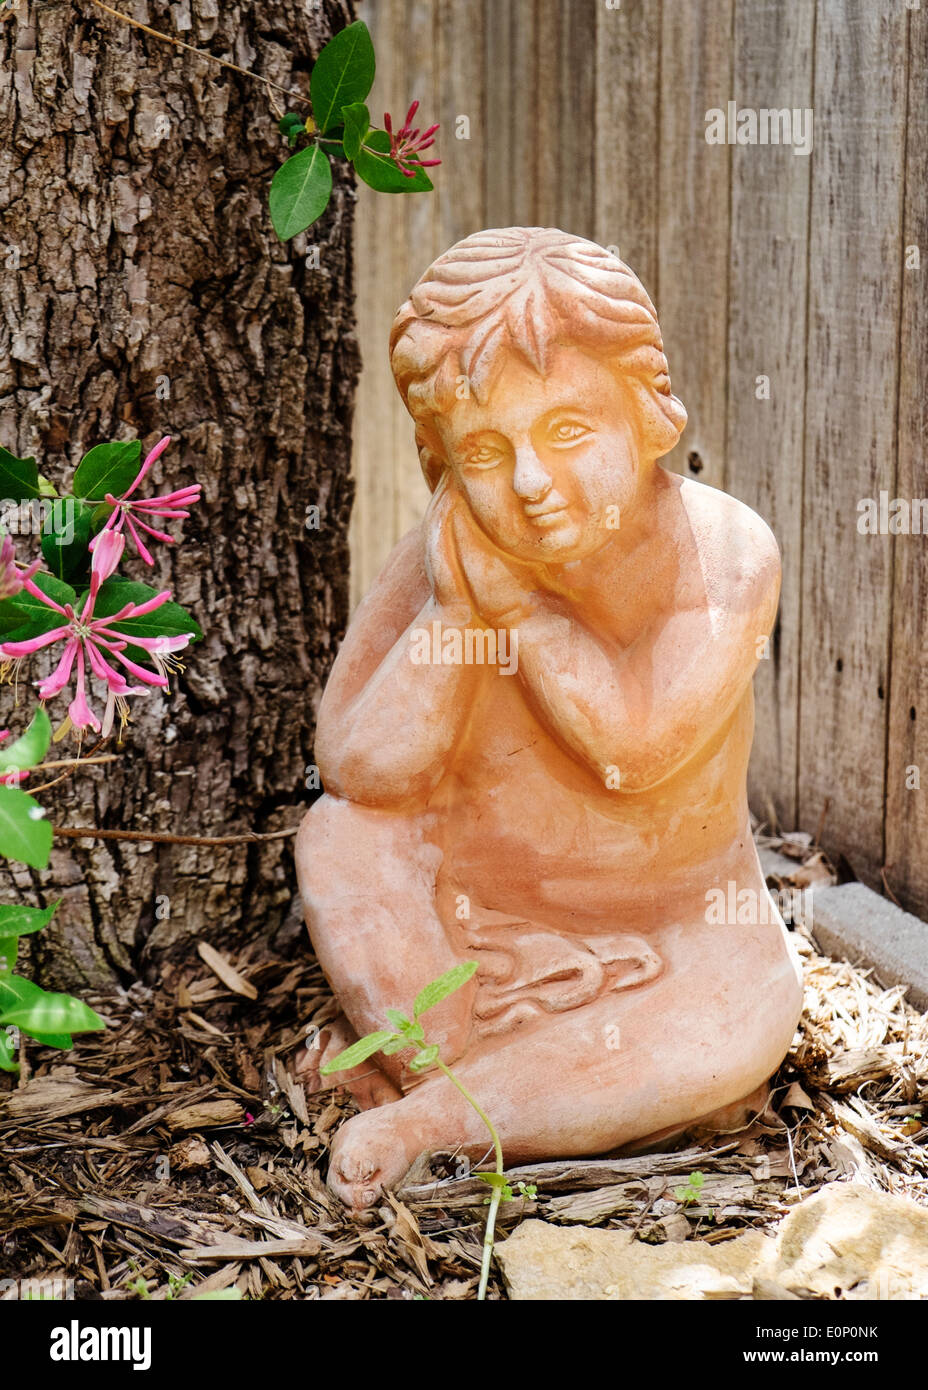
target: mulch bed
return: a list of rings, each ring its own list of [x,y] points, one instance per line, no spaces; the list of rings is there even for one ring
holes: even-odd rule
[[[399,1189],[363,1219],[350,1218],[324,1187],[330,1139],[355,1106],[340,1088],[307,1099],[288,1071],[295,1046],[336,1012],[325,981],[301,937],[282,947],[254,944],[232,961],[205,946],[185,968],[167,968],[156,989],[137,985],[122,996],[88,1000],[109,1020],[106,1034],[85,1035],[67,1055],[29,1045],[29,1077],[0,1079],[0,1279],[71,1280],[67,1295],[81,1299],[183,1299],[236,1286],[245,1297],[271,1299],[473,1299],[476,1295],[487,1187],[473,1178],[457,1178],[454,1156],[423,1156]],[[512,1180],[536,1185],[537,1197],[504,1203],[499,1222],[501,1239],[524,1217],[630,1229],[649,1242],[697,1237],[714,1242],[776,1223],[796,1201],[835,1179],[851,1179],[928,1204],[928,1019],[906,1004],[902,988],[883,990],[862,969],[821,956],[800,921],[793,928],[806,970],[806,1008],[790,1054],[774,1081],[771,1106],[751,1127],[671,1153],[537,1164],[515,1170]],[[767,842],[794,857],[797,871],[778,886],[802,886],[831,877],[830,867],[802,835]],[[688,1176],[703,1173],[697,1200],[684,1200]],[[489,1297],[507,1296],[495,1272]]]

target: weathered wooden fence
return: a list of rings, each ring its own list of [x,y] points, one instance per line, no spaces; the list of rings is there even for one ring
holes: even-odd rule
[[[365,363],[358,403],[353,558],[355,596],[365,591],[396,539],[421,516],[426,498],[407,418],[389,376],[387,341],[392,313],[433,257],[463,235],[486,226],[555,225],[620,249],[657,304],[675,392],[688,408],[690,425],[667,464],[740,496],[771,522],[782,548],[784,581],[775,641],[756,678],[757,732],[752,771],[752,805],[783,828],[824,829],[823,839],[871,883],[885,882],[913,910],[928,910],[928,539],[919,533],[861,534],[859,503],[871,497],[904,524],[904,510],[889,503],[928,495],[924,449],[928,411],[927,205],[928,201],[928,13],[916,0],[492,0],[362,0],[358,10],[373,29],[379,62],[374,98],[400,117],[416,95],[425,119],[442,121],[434,194],[390,200],[361,189],[357,240],[360,337]],[[738,110],[812,111],[812,152],[801,150],[802,118],[792,129],[793,144],[708,143],[707,112],[721,110],[727,128],[730,101]]]

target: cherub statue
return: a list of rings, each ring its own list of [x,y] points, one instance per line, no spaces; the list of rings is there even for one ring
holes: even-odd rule
[[[414,421],[421,465],[432,496],[424,522],[401,540],[350,625],[319,708],[316,756],[326,791],[303,820],[295,854],[312,944],[345,1013],[298,1063],[307,1086],[320,1086],[319,1066],[457,962],[477,960],[478,974],[430,1014],[430,1039],[498,1126],[507,1162],[588,1155],[659,1142],[747,1101],[786,1055],[801,1009],[800,972],[781,919],[767,892],[750,830],[745,778],[753,731],[752,675],[776,616],[780,574],[777,544],[765,523],[742,502],[658,465],[680,436],[687,414],[673,395],[654,306],[634,273],[611,252],[556,229],[512,228],[472,234],[435,260],[396,315],[389,349],[397,385]],[[440,1073],[411,1074],[404,1054],[376,1057],[346,1076],[363,1110],[340,1128],[332,1148],[329,1185],[353,1209],[371,1205],[425,1149],[484,1155],[487,1136],[474,1112]]]

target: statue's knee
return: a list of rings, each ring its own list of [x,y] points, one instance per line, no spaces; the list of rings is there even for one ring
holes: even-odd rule
[[[441,850],[430,840],[430,824],[425,817],[389,814],[326,794],[318,799],[304,817],[297,836],[294,850],[300,894],[307,909],[347,897],[372,895],[381,903],[392,897],[434,892],[434,885],[442,860]]]
[[[309,901],[317,891],[327,892],[350,871],[345,851],[346,845],[355,843],[355,834],[351,821],[357,810],[350,804],[324,793],[313,805],[304,816],[297,835],[294,852],[299,886],[304,901]]]

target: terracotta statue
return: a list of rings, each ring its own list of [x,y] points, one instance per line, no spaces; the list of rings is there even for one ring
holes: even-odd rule
[[[513,228],[472,234],[432,264],[396,315],[390,344],[393,373],[411,416],[431,500],[424,522],[400,541],[349,627],[319,709],[316,755],[326,791],[305,817],[296,848],[299,879],[313,946],[345,1013],[298,1062],[306,1086],[320,1086],[319,1066],[360,1035],[383,1027],[387,1008],[408,1010],[418,990],[459,961],[477,960],[477,976],[428,1015],[430,1039],[498,1126],[507,1162],[594,1154],[657,1142],[696,1123],[726,1119],[765,1082],[787,1052],[802,1007],[799,968],[763,879],[749,825],[745,775],[753,732],[752,675],[776,617],[780,571],[777,545],[765,522],[735,498],[658,466],[680,436],[687,414],[672,393],[655,309],[636,275],[611,252],[555,229]],[[440,1073],[410,1074],[402,1052],[344,1073],[363,1109],[336,1134],[328,1182],[355,1209],[372,1204],[425,1149],[485,1155],[486,1129]]]

